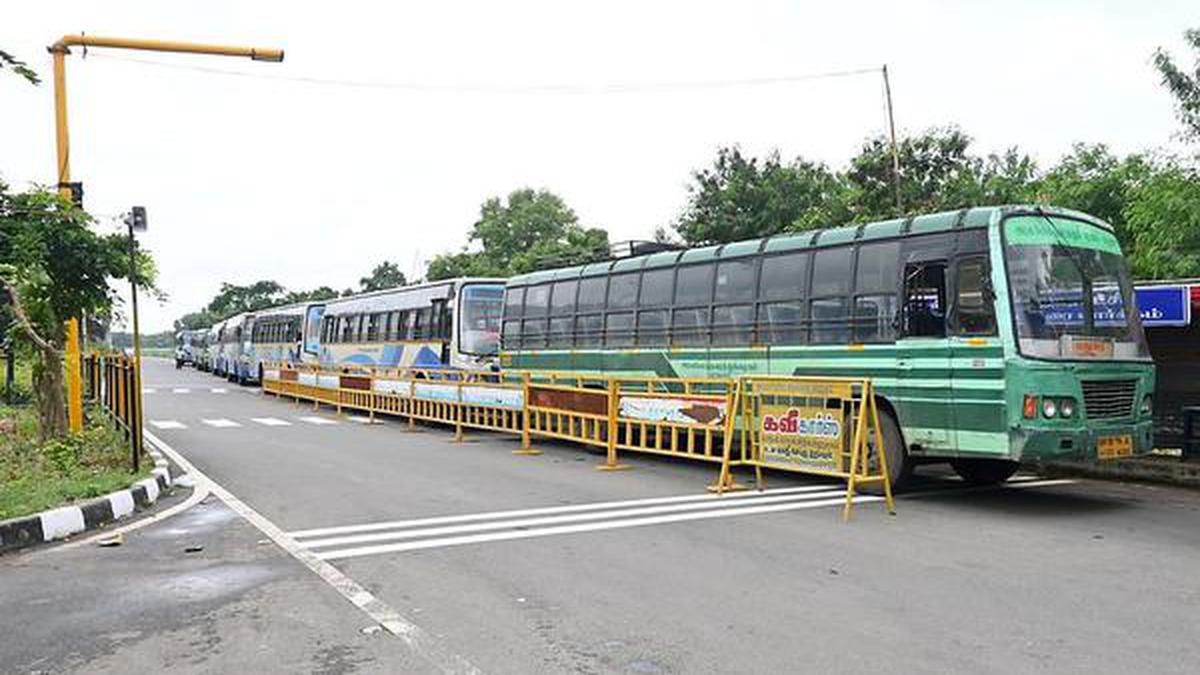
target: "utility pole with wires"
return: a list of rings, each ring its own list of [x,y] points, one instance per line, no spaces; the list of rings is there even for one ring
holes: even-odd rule
[[[903,215],[900,186],[900,168],[890,84],[888,67],[885,63],[882,67],[882,75],[885,92],[892,160],[892,169],[893,187],[896,210],[896,216]]]

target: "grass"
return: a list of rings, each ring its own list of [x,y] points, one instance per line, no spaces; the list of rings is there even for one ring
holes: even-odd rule
[[[141,462],[142,471],[136,475],[131,473],[129,445],[122,433],[115,430],[102,411],[95,409],[88,410],[88,419],[83,432],[64,439],[44,443],[39,440],[35,408],[29,406],[0,406],[0,419],[12,421],[12,429],[0,430],[0,520],[23,516],[120,490],[149,475],[150,461]]]

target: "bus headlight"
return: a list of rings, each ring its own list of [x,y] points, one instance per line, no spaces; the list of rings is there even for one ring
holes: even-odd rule
[[[1073,418],[1075,403],[1074,399],[1068,398],[1063,398],[1059,404],[1059,413],[1062,418]]]
[[[1153,409],[1153,399],[1152,395],[1148,394],[1143,397],[1140,408],[1140,412],[1142,415],[1147,416],[1151,414]]]
[[[1045,418],[1054,418],[1058,412],[1058,407],[1054,399],[1050,398],[1043,398],[1042,403],[1042,413]]]

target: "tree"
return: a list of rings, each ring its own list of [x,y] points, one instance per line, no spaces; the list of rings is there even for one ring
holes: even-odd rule
[[[10,69],[16,74],[34,85],[40,84],[40,79],[36,72],[30,68],[25,62],[17,58],[10,53],[4,50],[0,50],[0,69]]]
[[[338,293],[330,287],[326,286],[322,286],[308,291],[292,291],[287,293],[282,302],[285,304],[292,304],[304,302],[318,302],[332,299],[338,297]]]
[[[361,292],[367,292],[399,287],[406,285],[407,281],[404,274],[400,269],[398,265],[389,261],[384,261],[377,265],[368,276],[361,278],[359,282]]]
[[[248,285],[222,284],[220,290],[205,309],[220,320],[244,312],[250,312],[281,304],[285,291],[284,287],[275,281],[263,280]]]
[[[833,225],[849,220],[848,187],[842,178],[822,164],[798,158],[784,165],[777,151],[771,153],[763,160],[745,157],[737,146],[719,148],[712,166],[692,173],[693,182],[688,188],[688,203],[674,227],[685,242],[694,245],[750,239],[787,231],[793,231]]]
[[[1122,211],[1125,227],[1134,244],[1126,252],[1134,277],[1155,279],[1174,278],[1194,278],[1200,276],[1200,178],[1195,171],[1184,168],[1174,163],[1168,163],[1164,166],[1156,167],[1145,179],[1131,186],[1127,191],[1128,201]]]
[[[34,385],[37,399],[41,434],[46,438],[58,437],[66,433],[66,419],[62,353],[66,338],[63,321],[84,315],[105,316],[112,312],[115,294],[109,280],[129,277],[128,238],[125,234],[98,235],[89,228],[92,217],[55,193],[42,189],[10,194],[6,185],[0,182],[0,274],[15,320],[15,337],[21,338],[35,356]],[[134,268],[140,285],[152,289],[155,272],[152,258],[140,251]]]
[[[584,228],[579,225],[575,214],[560,197],[544,190],[521,189],[510,193],[505,201],[494,197],[482,203],[479,219],[475,222],[469,235],[469,244],[478,244],[479,250],[464,249],[457,253],[438,255],[430,262],[426,276],[430,281],[461,276],[491,276],[506,277],[548,267],[565,266],[605,259],[608,253],[608,232],[598,228]]]
[[[1200,141],[1200,29],[1191,29],[1184,32],[1184,40],[1196,53],[1196,62],[1190,73],[1176,64],[1172,56],[1162,48],[1157,49],[1153,57],[1153,63],[1160,75],[1162,84],[1168,89],[1175,99],[1177,116],[1184,127],[1183,136],[1193,141]]]

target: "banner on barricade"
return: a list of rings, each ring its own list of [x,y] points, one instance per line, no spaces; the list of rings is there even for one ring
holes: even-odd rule
[[[618,415],[622,418],[655,422],[666,422],[678,424],[711,426],[718,429],[724,425],[728,414],[725,398],[705,398],[657,397],[642,395],[622,395],[619,399]]]
[[[844,417],[841,408],[829,409],[824,407],[794,406],[787,404],[763,404],[760,414],[761,461],[765,464],[781,468],[793,468],[832,472],[843,471],[845,442]]]

